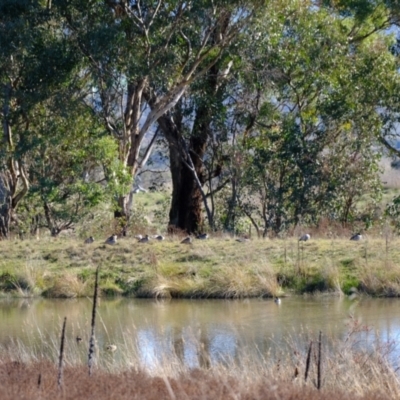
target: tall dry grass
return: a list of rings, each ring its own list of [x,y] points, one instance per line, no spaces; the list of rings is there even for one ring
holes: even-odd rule
[[[182,355],[179,345],[162,359],[155,354],[150,367],[143,364],[143,350],[138,343],[132,342],[132,332],[124,331],[124,342],[116,344],[116,351],[98,348],[96,342],[93,368],[91,376],[87,375],[86,359],[88,338],[84,338],[85,343],[66,342],[64,349],[62,383],[59,390],[58,381],[59,339],[47,338],[46,346],[54,347],[54,357],[46,358],[38,352],[33,354],[27,346],[0,348],[0,398],[42,398],[89,399],[124,398],[153,399],[157,398],[196,399],[303,399],[376,398],[395,399],[400,398],[400,381],[394,362],[398,353],[394,343],[383,343],[377,339],[372,343],[368,342],[368,328],[356,321],[352,321],[347,334],[340,341],[312,332],[301,332],[288,338],[285,348],[272,350],[252,356],[248,348],[242,347],[233,358],[216,359],[209,353],[201,338],[197,338],[193,345],[197,348],[198,365],[192,368]]]
[[[261,358],[257,361],[246,359],[245,353],[238,364],[217,364],[204,369],[190,369],[179,366],[179,361],[172,357],[165,369],[150,372],[136,367],[127,368],[117,371],[109,371],[105,368],[96,368],[89,378],[86,367],[79,365],[68,365],[64,368],[62,386],[57,385],[57,365],[46,360],[24,362],[10,358],[2,358],[0,365],[0,391],[2,399],[99,399],[237,399],[324,399],[337,400],[345,398],[360,399],[396,399],[400,397],[399,379],[394,370],[381,354],[374,352],[351,351],[345,346],[328,352],[326,344],[322,341],[321,373],[318,379],[317,343],[313,346],[311,356],[307,357],[307,346],[284,355],[273,362],[269,362],[268,358]],[[309,364],[307,381],[305,377],[307,360]],[[321,389],[317,390],[319,378]]]
[[[27,399],[58,399],[73,400],[136,399],[146,400],[175,399],[229,400],[248,399],[305,399],[312,400],[329,399],[333,400],[346,398],[347,392],[340,390],[326,390],[320,391],[291,382],[287,382],[267,376],[262,379],[252,379],[251,382],[244,379],[238,380],[229,376],[216,374],[212,372],[195,370],[186,375],[177,378],[159,377],[152,377],[142,371],[130,371],[119,374],[109,374],[103,371],[99,371],[90,378],[85,374],[82,367],[66,368],[63,389],[58,390],[54,376],[56,370],[53,365],[45,362],[29,365],[13,362],[0,363],[0,388],[2,400]],[[363,396],[364,399],[382,399],[387,398],[377,392]],[[37,379],[41,377],[39,385]]]

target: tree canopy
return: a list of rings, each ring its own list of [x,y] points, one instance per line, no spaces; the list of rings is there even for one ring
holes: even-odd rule
[[[241,218],[248,219],[260,235],[277,234],[297,224],[315,224],[322,218],[347,223],[359,217],[366,223],[381,193],[379,161],[384,152],[398,153],[395,142],[399,117],[400,96],[398,28],[400,18],[398,1],[370,0],[351,1],[267,0],[136,1],[114,0],[69,1],[5,0],[0,4],[0,115],[3,131],[0,158],[0,236],[7,237],[11,229],[32,230],[32,220],[40,220],[54,235],[75,225],[80,218],[100,203],[108,203],[123,236],[132,221],[133,181],[145,167],[158,140],[165,141],[172,188],[168,227],[193,232],[218,229],[235,231]],[[368,194],[370,200],[362,215],[357,215],[356,202]]]

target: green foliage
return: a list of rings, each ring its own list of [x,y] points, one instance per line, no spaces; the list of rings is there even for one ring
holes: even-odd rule
[[[400,231],[400,196],[395,196],[392,201],[388,204],[387,205],[385,209],[385,216],[388,217],[389,221],[391,221],[397,231]]]
[[[161,228],[162,228],[168,225],[168,218],[169,218],[168,214],[169,208],[171,201],[170,195],[166,195],[156,203],[156,209],[154,212],[154,220],[155,224]]]
[[[65,106],[66,116],[59,115],[58,110],[47,109],[37,111],[43,114],[40,125],[31,129],[34,135],[25,137],[18,144],[19,151],[23,152],[29,160],[29,172],[30,189],[26,199],[27,208],[32,213],[33,207],[39,215],[44,207],[47,228],[58,234],[63,229],[70,228],[94,207],[104,202],[109,202],[114,194],[126,190],[127,180],[124,176],[122,167],[118,161],[116,143],[110,138],[103,135],[101,130],[86,109],[76,104],[70,103],[68,110]],[[103,171],[114,176],[114,179],[102,180]]]
[[[391,37],[372,33],[356,46],[349,45],[346,22],[328,14],[324,9],[307,9],[294,2],[285,9],[275,8],[270,14],[276,13],[276,18],[260,20],[258,28],[263,33],[256,44],[248,43],[248,58],[244,60],[249,67],[242,70],[241,80],[259,92],[258,109],[247,109],[248,121],[257,118],[250,135],[245,138],[243,147],[238,146],[234,160],[239,186],[237,193],[239,206],[265,234],[271,230],[276,233],[298,223],[315,223],[323,216],[343,222],[349,222],[361,217],[355,205],[364,193],[370,193],[372,203],[377,202],[381,194],[378,176],[380,152],[375,145],[382,129],[382,122],[378,107],[390,104],[392,91],[399,81],[395,59],[389,50],[392,41]],[[369,224],[370,218],[365,216],[365,222]]]
[[[75,101],[72,89],[77,81],[76,76],[79,59],[76,49],[60,26],[56,16],[49,13],[44,2],[18,1],[6,1],[1,4],[0,23],[0,87],[2,110],[0,114],[4,131],[0,157],[0,169],[3,200],[8,197],[10,206],[1,208],[2,218],[6,218],[7,214],[15,212],[22,199],[28,195],[35,197],[36,185],[39,180],[49,196],[55,198],[60,197],[60,193],[53,189],[48,169],[52,169],[52,173],[60,175],[60,171],[64,171],[70,181],[74,179],[76,170],[71,165],[77,162],[65,148],[76,138],[69,134],[65,121],[70,117],[69,124],[77,115],[70,112],[69,100]],[[6,237],[9,226],[2,223],[2,235]],[[60,137],[57,133],[60,124],[59,132],[63,135],[63,144],[59,142]],[[25,231],[24,223],[18,220],[21,229]],[[85,155],[74,153],[82,160]],[[56,179],[55,185],[60,185],[60,179]],[[83,192],[78,188],[74,188],[74,192]],[[35,181],[31,187],[31,178]],[[35,212],[28,212],[31,217]]]
[[[8,272],[2,272],[0,276],[0,290],[3,291],[8,291],[15,290],[16,288],[16,284],[17,280],[16,276],[15,276]]]
[[[354,277],[348,277],[343,283],[341,288],[344,293],[347,294],[351,294],[351,292],[354,288],[357,289],[360,287],[360,281],[358,278]]]
[[[123,291],[124,296],[134,296],[143,288],[146,283],[146,279],[144,278],[139,278],[137,279],[130,279],[126,280],[122,279],[117,279],[116,282]]]
[[[115,283],[111,281],[105,281],[107,282],[103,282],[100,286],[101,293],[106,296],[110,296],[109,297],[121,295],[123,292],[123,290]]]
[[[315,3],[299,0],[269,0],[261,4],[257,1],[199,0],[188,6],[177,0],[166,2],[144,1],[137,5],[97,0],[89,2],[60,0],[46,1],[5,0],[0,5],[0,115],[4,134],[0,154],[0,177],[13,210],[1,206],[0,213],[3,222],[7,211],[21,232],[32,230],[31,219],[37,219],[55,234],[86,218],[95,207],[125,213],[126,199],[144,152],[145,135],[161,116],[167,116],[177,130],[170,133],[170,147],[182,157],[182,148],[174,147],[185,137],[191,146],[203,141],[194,152],[200,157],[198,170],[201,183],[209,185],[208,200],[212,207],[210,225],[245,232],[251,222],[262,234],[279,233],[298,223],[316,223],[322,216],[345,223],[361,222],[368,227],[381,194],[378,177],[380,152],[376,142],[398,119],[400,83],[394,37],[386,31],[398,14],[398,1],[338,0]],[[140,207],[133,211],[131,228],[142,229],[148,225]],[[166,199],[154,214],[157,223],[167,225]],[[396,198],[386,211],[388,217],[397,220],[399,206]],[[366,192],[370,198],[362,211],[357,207],[360,198],[367,199]],[[148,119],[156,109],[157,117]]]
[[[147,231],[149,227],[149,222],[144,211],[144,206],[142,205],[134,205],[131,216],[130,221],[129,228],[131,232],[147,232]]]

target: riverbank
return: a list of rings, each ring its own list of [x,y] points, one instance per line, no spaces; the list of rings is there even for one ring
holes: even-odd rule
[[[181,238],[168,238],[163,241],[153,240],[149,243],[139,243],[133,238],[119,239],[116,245],[105,245],[103,239],[90,244],[68,238],[0,242],[0,293],[4,296],[19,296],[23,297],[38,296],[65,298],[91,296],[93,292],[94,270],[100,264],[100,287],[102,296],[217,298],[267,297],[282,296],[292,293],[296,294],[329,292],[349,294],[356,289],[369,295],[391,297],[400,295],[400,239],[368,238],[361,241],[351,241],[347,238],[323,239],[312,239],[307,242],[300,242],[295,238],[269,240],[257,239],[241,242],[229,237],[222,236],[206,240],[195,240],[189,245],[180,243]]]

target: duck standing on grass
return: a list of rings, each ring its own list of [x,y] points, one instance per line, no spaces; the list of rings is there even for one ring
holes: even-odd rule
[[[117,243],[117,236],[118,235],[114,234],[113,235],[106,239],[105,244],[113,245]]]
[[[162,241],[166,238],[164,236],[160,235],[156,235],[153,237],[157,240]]]
[[[189,236],[187,236],[187,237],[183,239],[180,243],[183,244],[191,244],[192,242],[192,238]]]
[[[309,240],[310,240],[311,237],[310,234],[306,234],[302,235],[299,239],[299,241],[303,241],[305,242]]]
[[[202,233],[204,234],[199,234],[196,238],[200,240],[205,240],[209,238],[207,237],[209,237],[207,233]]]
[[[354,241],[358,241],[362,240],[362,235],[359,233],[354,234],[353,236],[351,236],[350,240]]]
[[[86,244],[90,244],[94,242],[94,240],[93,236],[91,236],[85,240],[84,243]]]
[[[139,243],[147,243],[151,240],[150,239],[148,235],[144,235],[146,236],[138,240]]]

